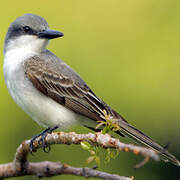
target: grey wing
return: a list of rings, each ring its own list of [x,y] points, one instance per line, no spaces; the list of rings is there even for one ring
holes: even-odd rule
[[[45,59],[50,57],[44,57],[34,56],[26,61],[24,64],[25,71],[28,78],[36,88],[40,91],[45,95],[51,98],[57,102],[76,112],[89,118],[96,121],[104,119],[100,117],[104,115],[103,109],[104,111],[105,109],[107,113],[112,115],[115,118],[120,118],[120,115],[115,112],[94,94],[91,90],[85,83],[70,67],[65,64],[54,55],[54,59],[49,59],[49,62]]]

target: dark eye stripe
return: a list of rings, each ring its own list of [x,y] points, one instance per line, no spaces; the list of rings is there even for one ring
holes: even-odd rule
[[[28,26],[24,26],[23,29],[25,33],[29,33],[27,32],[32,31],[32,29]]]
[[[27,35],[25,34],[30,35],[36,35],[37,33],[37,32],[33,30],[29,27],[27,26],[22,27],[16,26],[18,27],[14,27],[11,29],[9,29],[8,34],[8,36],[9,34],[8,39],[10,38],[12,38],[10,39],[15,38],[22,35]]]

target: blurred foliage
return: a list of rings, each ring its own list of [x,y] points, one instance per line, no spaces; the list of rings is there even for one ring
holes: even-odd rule
[[[145,132],[162,145],[171,142],[170,151],[180,158],[180,110],[180,41],[180,1],[176,0],[161,0],[157,1],[131,0],[124,1],[120,0],[81,0],[37,1],[33,0],[29,1],[19,0],[13,1],[7,0],[1,2],[0,10],[0,47],[2,52],[5,34],[10,23],[17,17],[25,13],[32,13],[37,14],[45,18],[49,23],[51,28],[62,31],[65,35],[63,38],[54,40],[49,46],[50,49],[78,72],[93,90],[101,98],[124,116],[129,122]],[[5,163],[12,160],[16,149],[23,140],[29,138],[43,130],[14,103],[7,90],[4,81],[2,68],[3,64],[3,54],[1,52],[0,89],[0,163]],[[144,179],[156,179],[160,180],[169,179],[175,180],[180,178],[180,169],[168,163],[160,162],[152,162],[138,170],[134,170],[133,166],[143,158],[130,154],[120,152],[119,157],[107,164],[102,165],[101,170],[127,176],[135,176],[137,180]],[[34,156],[30,156],[30,160],[35,161],[46,160],[59,161],[76,166],[87,166],[84,160],[88,158],[88,153],[79,146],[54,145],[50,154],[43,153],[40,149]],[[74,180],[83,178],[68,176],[60,176],[51,178],[52,180],[61,179],[66,180],[70,178]],[[21,177],[16,179],[27,180],[37,179],[34,177]],[[89,130],[77,128],[76,132],[88,132]],[[122,141],[129,142],[126,138],[121,138]]]

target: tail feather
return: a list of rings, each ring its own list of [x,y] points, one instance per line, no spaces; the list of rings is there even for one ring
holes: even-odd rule
[[[180,162],[176,159],[176,157],[171,154],[164,148],[155,142],[149,137],[143,133],[139,130],[135,128],[126,122],[119,120],[119,124],[121,129],[120,130],[121,133],[130,138],[135,140],[136,142],[141,143],[151,148],[160,154],[161,158],[166,162],[169,161],[177,166],[180,166]]]

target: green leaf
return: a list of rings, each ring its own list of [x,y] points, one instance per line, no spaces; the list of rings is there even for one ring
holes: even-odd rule
[[[105,134],[109,132],[110,130],[111,129],[107,126],[106,125],[102,131],[102,134]]]
[[[91,146],[88,142],[84,141],[82,142],[81,143],[81,147],[85,150],[90,150],[91,148]]]

